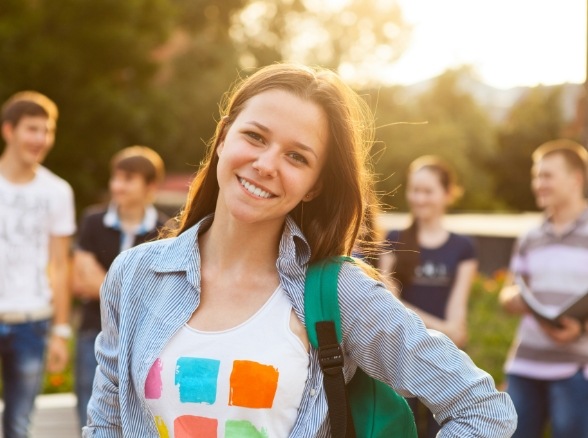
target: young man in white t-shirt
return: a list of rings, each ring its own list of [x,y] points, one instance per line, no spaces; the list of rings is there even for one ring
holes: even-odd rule
[[[51,372],[62,371],[68,360],[67,342],[70,335],[68,285],[70,240],[75,231],[75,216],[72,190],[68,183],[40,165],[53,145],[58,107],[49,99],[40,93],[27,91],[15,94],[2,106],[1,129],[5,145],[0,158],[0,356],[4,405],[3,422],[3,437],[8,438],[23,438],[27,436],[34,400],[41,387],[44,368],[45,349],[47,352],[47,369]]]

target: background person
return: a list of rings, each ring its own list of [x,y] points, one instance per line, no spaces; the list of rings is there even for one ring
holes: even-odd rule
[[[76,352],[76,371],[75,388],[79,419],[82,426],[87,422],[87,405],[91,395],[93,381],[97,364],[94,352],[95,339],[100,330],[100,310],[99,293],[100,287],[112,262],[119,253],[136,245],[156,238],[166,219],[153,205],[157,188],[164,178],[164,164],[160,156],[153,150],[144,146],[133,146],[124,149],[115,154],[111,161],[111,174],[109,183],[110,201],[109,206],[91,207],[86,211],[81,222],[77,246],[74,254],[73,277],[73,292],[81,301],[81,319],[77,337]]]
[[[380,266],[383,274],[394,278],[398,281],[400,288],[399,297],[405,304],[419,315],[428,328],[437,330],[449,336],[458,347],[463,348],[467,341],[467,304],[472,283],[477,271],[477,263],[474,245],[471,238],[448,231],[443,224],[443,219],[447,209],[461,194],[454,173],[445,161],[435,156],[423,156],[413,161],[409,167],[407,180],[406,195],[412,219],[411,225],[406,230],[393,230],[389,232],[386,239],[390,250],[380,255]],[[440,427],[428,410],[427,437],[435,437]],[[418,399],[408,399],[417,419],[420,411],[425,409],[424,405],[419,406]]]
[[[103,328],[96,341],[97,372],[84,436],[97,438],[110,436],[179,437],[197,433],[210,436],[266,436],[325,437],[330,435],[327,404],[317,351],[310,348],[304,325],[304,283],[308,264],[333,255],[350,254],[359,231],[372,187],[362,158],[373,139],[365,103],[331,71],[276,64],[261,69],[240,83],[227,101],[205,162],[192,184],[186,208],[170,238],[138,246],[120,255],[111,266],[101,292]],[[444,424],[440,436],[510,437],[517,419],[507,395],[496,391],[491,376],[479,369],[443,334],[430,334],[415,314],[406,309],[378,280],[365,273],[375,271],[346,262],[338,276],[346,376],[351,377],[358,365],[402,394],[424,398]]]
[[[55,103],[41,93],[26,91],[14,95],[3,105],[1,114],[2,132],[5,146],[0,158],[0,353],[4,407],[2,422],[3,436],[7,438],[21,438],[27,436],[35,398],[41,388],[44,368],[43,362],[47,345],[47,368],[51,373],[63,370],[68,360],[68,340],[71,336],[68,293],[70,236],[75,232],[75,216],[73,192],[68,183],[41,165],[54,143],[58,112]],[[49,332],[52,317],[53,325]]]
[[[522,299],[519,288],[511,282],[515,275],[522,275],[536,298],[544,305],[560,308],[571,298],[588,292],[588,206],[585,196],[587,176],[588,153],[584,147],[570,140],[560,139],[544,143],[533,152],[532,187],[538,205],[545,213],[544,222],[517,240],[511,261],[509,278],[500,294],[500,303],[510,313],[523,315],[506,364],[508,391],[514,402],[519,418],[519,425],[514,436],[524,438],[542,437],[547,423],[551,423],[552,437],[588,437],[588,336],[581,322],[569,317],[560,318],[560,329],[536,319]]]

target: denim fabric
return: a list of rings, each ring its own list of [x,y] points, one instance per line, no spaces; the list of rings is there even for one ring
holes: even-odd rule
[[[77,400],[77,409],[80,426],[83,427],[87,422],[87,408],[92,392],[92,387],[96,369],[97,363],[94,350],[95,340],[100,330],[83,330],[78,333],[76,346],[75,379],[75,389]]]
[[[47,342],[47,335],[49,328],[50,320],[44,320],[19,324],[0,324],[0,355],[2,366],[3,395],[5,406],[2,422],[4,438],[24,438],[28,437],[28,431],[35,398],[41,387],[44,370],[44,358]]]
[[[518,426],[513,438],[541,438],[547,423],[551,423],[552,434],[553,438],[566,437],[588,437],[588,381],[580,369],[575,375],[568,379],[556,380],[541,380],[512,375],[508,375],[508,385],[507,392],[511,397],[519,418]]]

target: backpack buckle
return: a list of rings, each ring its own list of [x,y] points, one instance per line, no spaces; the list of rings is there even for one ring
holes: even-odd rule
[[[338,373],[344,364],[344,359],[343,352],[339,344],[328,344],[330,345],[320,346],[318,350],[319,362],[322,370],[326,373],[333,374]]]

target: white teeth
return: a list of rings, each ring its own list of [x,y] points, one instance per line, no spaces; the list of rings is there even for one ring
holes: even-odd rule
[[[257,196],[264,198],[269,198],[272,196],[270,193],[266,192],[258,187],[257,187],[241,178],[239,178],[241,185],[245,188],[251,193]]]

